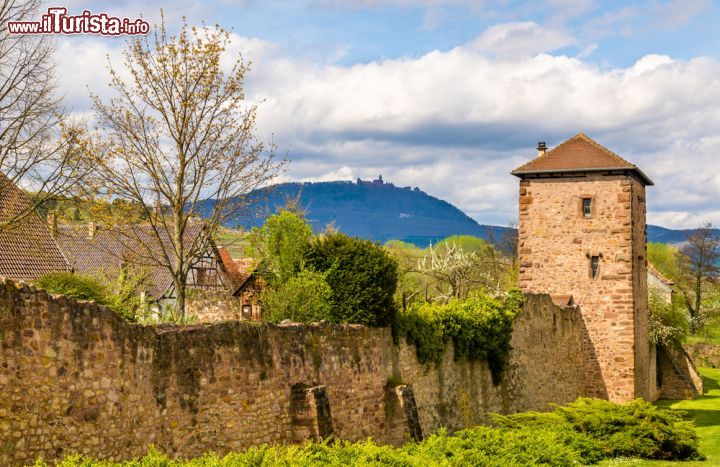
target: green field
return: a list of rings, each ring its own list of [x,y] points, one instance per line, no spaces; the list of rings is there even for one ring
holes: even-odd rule
[[[243,231],[221,227],[218,231],[215,237],[215,240],[218,247],[227,249],[232,257],[235,259],[243,258],[247,256],[247,251],[248,243]]]
[[[688,343],[697,343],[699,342],[720,345],[720,319],[716,318],[706,324],[702,330],[695,335],[688,335],[685,340]]]
[[[679,409],[687,412],[688,416],[695,420],[700,441],[700,450],[708,459],[703,462],[672,462],[629,460],[618,460],[603,462],[602,466],[682,466],[686,467],[699,466],[720,466],[720,369],[701,368],[700,371],[703,375],[705,386],[705,394],[693,400],[669,401],[660,401],[656,404],[665,408]]]

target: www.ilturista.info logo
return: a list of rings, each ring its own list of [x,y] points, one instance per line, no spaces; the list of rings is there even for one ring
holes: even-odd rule
[[[113,17],[104,13],[94,14],[86,9],[81,15],[67,15],[67,7],[49,7],[46,15],[42,16],[40,21],[22,21],[8,22],[7,30],[11,34],[93,34],[113,36],[126,35],[146,35],[151,27],[147,22],[140,18],[133,20],[126,18]]]

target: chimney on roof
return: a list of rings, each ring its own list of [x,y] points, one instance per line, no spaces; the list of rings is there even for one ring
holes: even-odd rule
[[[88,240],[92,240],[94,238],[96,230],[96,226],[94,221],[90,221],[88,224],[87,237]]]
[[[547,148],[546,147],[546,143],[544,142],[538,142],[537,150],[538,152],[538,157],[544,156],[546,153]]]
[[[49,211],[47,217],[47,221],[49,229],[53,238],[57,238],[58,228],[57,219],[57,215],[54,211]]]

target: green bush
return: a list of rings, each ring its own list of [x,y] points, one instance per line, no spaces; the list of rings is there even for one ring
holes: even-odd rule
[[[106,306],[130,321],[135,321],[137,317],[136,313],[134,300],[127,300],[121,296],[116,294],[108,287],[93,277],[75,273],[65,272],[53,272],[44,275],[37,280],[36,286],[54,294],[62,295],[82,300],[92,301],[100,305]],[[136,299],[138,303],[139,307],[139,299]]]
[[[74,273],[66,272],[52,272],[41,277],[36,283],[37,286],[51,293],[63,295],[83,300],[93,301],[102,305],[107,305],[110,292],[102,283],[92,277]]]
[[[617,404],[602,400],[582,398],[565,406],[556,406],[554,411],[550,413],[529,412],[506,416],[494,416],[494,424],[499,427],[515,429],[524,427],[534,429],[554,428],[569,430],[580,436],[571,441],[583,456],[583,462],[596,462],[604,458],[629,457],[663,460],[698,460],[703,458],[698,449],[698,437],[695,431],[693,422],[683,420],[684,413],[680,411],[661,409],[648,402],[638,399],[628,404]]]
[[[394,295],[397,285],[397,263],[383,247],[372,242],[338,233],[331,233],[313,240],[305,255],[306,265],[313,270],[326,274],[326,280],[332,291],[330,321],[382,327],[392,323],[396,310]]]
[[[331,309],[330,300],[332,291],[327,283],[323,274],[310,270],[303,270],[296,275],[274,289],[268,288],[262,295],[263,313],[265,320],[276,323],[286,319],[299,322],[311,322],[326,319],[330,316]]]
[[[522,308],[525,298],[519,291],[510,291],[503,300],[481,294],[462,300],[451,300],[448,304],[424,303],[398,313],[394,325],[394,335],[405,337],[409,343],[415,345],[418,358],[423,363],[440,362],[449,340],[453,340],[456,359],[465,358],[472,360],[487,359],[496,381],[510,347],[510,341],[514,320]]]
[[[175,460],[151,447],[147,455],[140,459],[122,463],[98,461],[80,456],[69,456],[60,463],[61,467],[94,467],[98,466],[167,467],[194,466],[201,467],[260,466],[315,466],[320,465],[344,467],[352,465],[434,466],[447,465],[468,466],[483,465],[516,467],[541,465],[564,466],[594,464],[603,460],[618,457],[670,460],[699,460],[704,457],[697,450],[698,440],[691,422],[682,421],[680,412],[661,409],[639,400],[624,406],[600,400],[580,399],[574,403],[557,408],[551,413],[532,412],[507,416],[496,416],[494,427],[481,426],[449,434],[444,429],[417,443],[411,442],[400,448],[379,446],[370,440],[356,443],[340,441],[283,446],[262,446],[249,449],[242,453],[231,453],[223,457],[210,453],[192,460]],[[44,467],[45,463],[39,460],[35,466]]]

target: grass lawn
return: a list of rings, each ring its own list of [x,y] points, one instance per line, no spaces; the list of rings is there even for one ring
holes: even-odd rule
[[[720,345],[720,319],[715,318],[711,322],[707,323],[701,331],[699,331],[697,335],[693,336],[690,335],[686,337],[686,342],[689,343],[699,343],[697,342],[716,344]]]
[[[689,417],[695,420],[700,441],[700,451],[707,456],[707,460],[703,462],[668,462],[633,460],[618,460],[603,462],[602,466],[624,466],[628,465],[635,466],[668,466],[672,465],[688,467],[695,466],[720,466],[720,369],[701,368],[700,371],[703,376],[705,385],[705,394],[693,400],[669,401],[658,401],[657,405],[666,408],[679,409],[687,412]]]
[[[690,344],[694,344],[698,342],[704,342],[709,344],[713,344],[720,345],[720,326],[716,321],[711,325],[707,326],[695,336],[687,336],[684,341]]]

